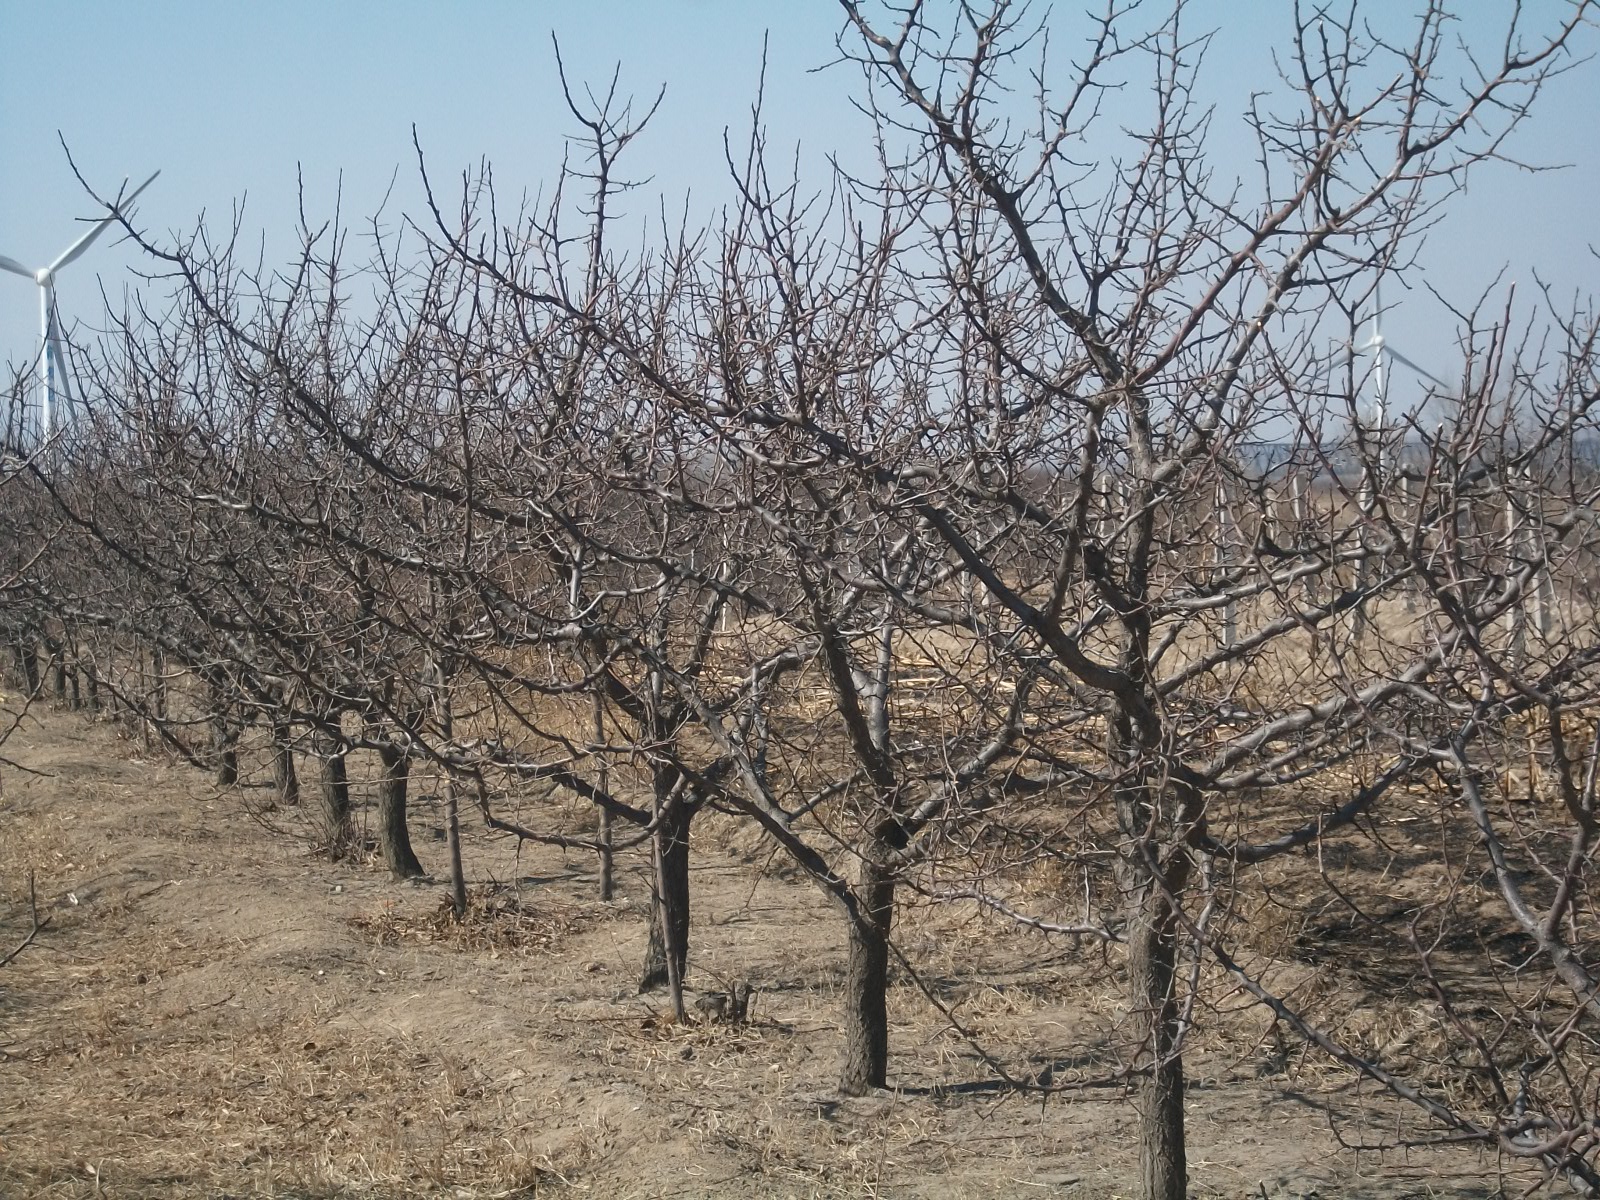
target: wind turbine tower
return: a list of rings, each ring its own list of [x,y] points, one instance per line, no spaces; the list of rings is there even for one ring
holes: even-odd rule
[[[1381,332],[1382,313],[1381,290],[1375,288],[1371,338],[1349,352],[1353,356],[1371,353],[1374,359],[1373,380],[1376,392],[1378,428],[1385,429],[1387,422],[1387,388],[1391,370],[1386,358],[1406,367],[1425,381],[1445,392],[1449,392],[1449,386],[1441,379],[1392,347]]]
[[[1399,446],[1389,444],[1387,389],[1393,368],[1386,358],[1406,367],[1426,382],[1445,392],[1449,387],[1435,375],[1393,348],[1381,333],[1382,308],[1381,286],[1375,285],[1373,295],[1372,334],[1366,342],[1347,351],[1351,360],[1366,353],[1373,356],[1373,383],[1376,395],[1377,462],[1363,461],[1361,484],[1357,498],[1358,510],[1368,517],[1376,507],[1378,489],[1385,483],[1378,478],[1404,462],[1404,431]],[[1364,635],[1368,616],[1364,604],[1357,604],[1352,615],[1354,634],[1358,640]],[[1372,563],[1364,556],[1357,568],[1357,587],[1365,587],[1371,578]],[[1411,488],[1402,471],[1399,484],[1404,503],[1409,505]],[[1412,611],[1413,599],[1408,591],[1405,599],[1407,612]],[[1357,411],[1357,420],[1364,420]]]
[[[59,324],[55,298],[55,276],[64,268],[79,258],[100,235],[121,216],[127,215],[133,202],[160,174],[159,169],[130,194],[113,204],[111,213],[99,220],[46,267],[30,269],[14,259],[0,254],[0,269],[32,280],[40,288],[40,346],[37,362],[40,423],[40,445],[47,443],[52,433],[58,395],[71,401],[71,390],[59,333]]]

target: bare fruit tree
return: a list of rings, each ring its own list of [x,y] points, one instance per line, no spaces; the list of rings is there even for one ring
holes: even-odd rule
[[[1337,520],[1282,558],[1260,553],[1204,578],[1221,526],[1198,522],[1256,430],[1286,425],[1320,452],[1329,414],[1317,400],[1319,341],[1388,274],[1404,273],[1426,218],[1522,121],[1588,14],[1576,5],[1553,30],[1527,33],[1513,13],[1499,61],[1461,64],[1466,80],[1451,92],[1446,9],[1430,4],[1403,43],[1386,43],[1354,14],[1297,10],[1280,99],[1250,111],[1262,173],[1253,192],[1215,183],[1206,166],[1207,111],[1195,97],[1201,51],[1182,4],[1148,27],[1112,7],[1069,77],[1054,85],[1046,62],[1033,71],[1037,110],[1013,117],[1004,88],[1041,31],[1022,5],[964,9],[941,29],[920,4],[876,14],[843,0],[850,27],[841,45],[867,72],[885,141],[910,124],[918,152],[893,160],[889,186],[918,211],[956,312],[979,328],[1005,375],[995,440],[1008,449],[1033,438],[1033,470],[1068,472],[1074,484],[1065,505],[1033,501],[1017,476],[976,455],[940,481],[978,512],[926,501],[928,522],[1082,696],[1105,740],[1098,774],[1115,814],[1130,1003],[1137,1022],[1142,1195],[1167,1200],[1186,1195],[1181,1047],[1189,1014],[1179,983],[1185,933],[1205,924],[1211,880],[1245,858],[1258,860],[1349,817],[1360,796],[1261,847],[1218,838],[1234,796],[1305,785],[1350,756],[1358,714],[1380,708],[1443,665],[1443,648],[1409,647],[1399,662],[1342,658],[1286,678],[1265,678],[1286,642],[1329,637],[1343,611],[1390,594],[1411,568],[1386,559],[1352,586],[1337,575],[1322,604],[1293,603],[1296,576],[1366,563],[1377,551],[1359,521]],[[1132,78],[1154,83],[1140,132],[1119,140],[1097,129],[1105,92]],[[1013,514],[1028,527],[1031,572],[976,550],[976,530]],[[1204,635],[1244,604],[1252,610],[1234,636]],[[1343,395],[1354,410],[1359,380],[1347,379]]]

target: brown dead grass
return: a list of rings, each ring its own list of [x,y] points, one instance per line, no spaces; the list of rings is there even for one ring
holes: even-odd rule
[[[500,885],[482,885],[468,889],[467,910],[460,922],[455,918],[449,896],[442,897],[434,910],[416,914],[403,912],[393,901],[385,900],[376,914],[359,914],[348,919],[351,925],[386,946],[413,944],[448,947],[460,951],[486,952],[493,956],[505,954],[527,957],[548,955],[564,941],[594,922],[603,905],[581,906],[567,902],[525,903],[521,896]]]
[[[648,899],[640,855],[623,856],[616,904],[594,902],[590,856],[523,848],[473,829],[466,847],[475,905],[465,926],[447,920],[438,884],[391,883],[373,863],[331,864],[308,855],[291,811],[277,834],[245,816],[247,792],[219,792],[200,774],[158,755],[142,760],[106,726],[40,711],[6,751],[43,775],[7,771],[0,831],[1,938],[20,930],[30,870],[52,921],[40,941],[0,974],[0,1195],[68,1197],[337,1196],[1127,1196],[1134,1162],[1125,1097],[1114,1088],[1062,1093],[1045,1104],[996,1089],[967,1034],[1021,1075],[1051,1066],[1059,1083],[1113,1076],[1127,1059],[1125,1006],[1100,948],[1030,935],[962,906],[907,903],[898,937],[920,980],[966,1029],[958,1034],[903,971],[891,991],[893,1090],[857,1101],[835,1095],[843,925],[814,889],[792,879],[743,828],[708,815],[697,827],[693,985],[711,990],[745,978],[758,987],[749,1025],[675,1027],[658,997],[635,995]],[[1219,978],[1206,976],[1204,1035],[1190,1053],[1192,1170],[1196,1196],[1400,1196],[1490,1194],[1495,1165],[1469,1150],[1357,1155],[1340,1149],[1328,1126],[1393,1129],[1410,1117],[1307,1055],[1262,1079],[1268,1024]],[[1259,951],[1277,963],[1275,981],[1331,1011],[1365,986],[1373,1041],[1427,1036],[1413,995],[1385,997],[1335,963],[1304,961],[1287,937]],[[419,783],[413,830],[425,865],[442,866],[436,810]]]

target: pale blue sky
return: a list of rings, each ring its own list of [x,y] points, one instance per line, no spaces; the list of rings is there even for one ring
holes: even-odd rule
[[[846,101],[860,79],[851,67],[813,73],[832,58],[840,18],[833,0],[701,0],[457,3],[280,0],[253,4],[172,0],[30,3],[0,0],[0,43],[7,51],[0,83],[0,253],[41,266],[69,244],[90,209],[57,142],[58,129],[92,182],[106,189],[160,167],[163,175],[140,202],[141,223],[158,232],[192,227],[202,210],[218,225],[246,195],[245,230],[282,256],[296,215],[295,175],[299,163],[312,216],[329,216],[342,172],[346,215],[370,215],[399,169],[390,213],[421,213],[420,188],[409,142],[414,121],[436,177],[448,179],[487,156],[504,199],[553,180],[571,124],[558,92],[549,34],[559,35],[571,77],[603,85],[620,61],[624,88],[645,99],[666,84],[663,110],[632,158],[633,176],[655,175],[653,188],[630,203],[639,212],[654,211],[656,192],[678,200],[691,188],[707,207],[725,195],[721,151],[724,127],[743,132],[756,88],[763,35],[770,32],[767,115],[774,147],[802,146],[802,169],[822,188],[825,152],[863,161],[866,126]],[[1556,84],[1513,151],[1539,163],[1576,162],[1575,169],[1535,177],[1506,167],[1481,172],[1423,253],[1429,281],[1452,296],[1475,294],[1505,264],[1529,291],[1535,267],[1564,293],[1590,286],[1600,167],[1600,72],[1589,63]],[[1288,0],[1195,0],[1187,27],[1218,31],[1205,73],[1218,107],[1214,140],[1223,153],[1249,153],[1239,112],[1250,89],[1276,85],[1269,52],[1287,24]],[[119,296],[131,256],[108,238],[61,275],[58,300],[65,319],[97,320],[99,284]],[[1406,298],[1385,330],[1395,344],[1448,377],[1455,367],[1442,313],[1431,297]],[[37,328],[37,292],[21,278],[0,275],[0,356],[17,363],[33,354]],[[1482,32],[1509,10],[1508,0],[1458,0],[1464,29]],[[1063,59],[1084,0],[1053,6]],[[1534,14],[1559,15],[1566,0],[1531,0]],[[1376,14],[1402,5],[1370,4]],[[1593,30],[1583,48],[1600,48]]]

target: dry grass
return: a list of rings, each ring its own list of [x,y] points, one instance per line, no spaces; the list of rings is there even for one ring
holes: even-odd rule
[[[645,941],[643,859],[623,857],[617,905],[595,903],[590,856],[514,847],[473,830],[466,851],[475,883],[471,920],[454,926],[434,885],[395,884],[365,863],[329,864],[243,817],[244,801],[164,758],[134,763],[106,728],[44,713],[8,750],[50,775],[8,776],[0,869],[11,929],[31,866],[54,921],[46,936],[0,976],[0,1194],[55,1196],[891,1196],[1124,1196],[1133,1165],[1124,1095],[1114,1088],[1062,1093],[1044,1104],[997,1089],[967,1035],[1020,1075],[1051,1067],[1059,1083],[1113,1076],[1131,1053],[1114,964],[1097,947],[1037,938],[966,905],[906,903],[898,936],[921,981],[967,1031],[959,1035],[902,970],[891,991],[893,1091],[858,1101],[834,1094],[844,926],[813,888],[785,880],[740,824],[709,815],[697,824],[693,984],[711,989],[744,978],[758,986],[750,1024],[680,1027],[665,1020],[661,999],[633,994]],[[1189,1056],[1196,1098],[1190,1121],[1197,1196],[1232,1197],[1294,1188],[1374,1198],[1418,1194],[1425,1184],[1472,1196],[1494,1167],[1466,1151],[1355,1157],[1337,1150],[1327,1120],[1392,1127],[1403,1112],[1350,1091],[1348,1079],[1308,1058],[1261,1079],[1268,1024],[1220,978],[1205,976],[1205,1030]],[[1368,988],[1371,1038],[1391,1046],[1432,1036],[1413,996],[1376,994],[1382,983],[1298,958],[1292,939],[1261,947],[1283,985],[1328,1008]],[[1077,888],[1042,867],[1025,894],[1042,904]],[[421,838],[424,864],[440,866],[438,844]]]
[[[433,910],[417,914],[404,913],[392,900],[385,900],[376,914],[349,917],[349,923],[385,947],[412,944],[444,947],[457,950],[530,957],[552,953],[562,942],[593,924],[606,911],[602,905],[581,905],[559,901],[552,905],[546,898],[531,902],[500,884],[469,887],[467,912],[457,922],[449,896],[443,897]]]

